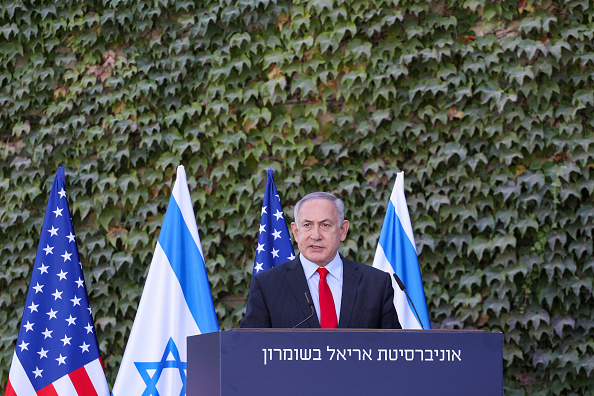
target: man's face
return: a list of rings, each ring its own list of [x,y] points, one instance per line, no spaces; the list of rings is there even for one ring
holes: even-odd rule
[[[330,201],[326,199],[313,199],[305,202],[301,206],[298,215],[299,226],[294,221],[291,225],[292,230],[300,252],[304,257],[320,266],[325,266],[336,256],[340,243],[345,240],[349,226],[349,222],[345,220],[339,225],[335,205]]]

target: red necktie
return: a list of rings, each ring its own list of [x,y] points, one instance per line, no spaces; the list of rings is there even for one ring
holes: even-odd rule
[[[326,268],[320,268],[316,271],[320,274],[319,287],[320,320],[321,328],[337,328],[337,317],[333,297],[330,289],[328,285],[326,277],[329,272]]]

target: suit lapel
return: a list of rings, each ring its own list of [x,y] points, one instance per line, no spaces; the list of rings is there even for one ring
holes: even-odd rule
[[[286,278],[304,315],[304,319],[311,314],[311,309],[306,300],[305,295],[306,290],[309,295],[309,289],[305,275],[298,256],[294,260],[293,259],[287,267]],[[316,314],[314,314],[306,323],[312,328],[320,328],[320,324]],[[310,294],[308,298],[312,298]]]
[[[342,292],[341,309],[338,327],[341,328],[348,328],[351,316],[354,308],[354,304],[356,299],[357,291],[361,276],[359,272],[352,261],[344,258],[341,254],[341,258],[343,262],[343,281]]]

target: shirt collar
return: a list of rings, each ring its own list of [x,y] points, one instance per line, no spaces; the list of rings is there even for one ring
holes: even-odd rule
[[[329,271],[330,275],[340,280],[342,279],[343,269],[343,265],[342,261],[338,252],[337,253],[333,260],[324,267]],[[305,275],[308,280],[313,276],[320,267],[316,264],[310,261],[303,255],[299,254],[300,261],[303,267]]]

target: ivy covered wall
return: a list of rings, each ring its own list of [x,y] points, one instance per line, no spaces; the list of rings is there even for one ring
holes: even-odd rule
[[[0,391],[5,386],[41,229],[49,187],[58,166],[66,165],[69,201],[108,380],[113,385],[152,257],[178,164],[185,165],[221,329],[236,327],[245,310],[267,169],[275,169],[276,182],[288,219],[297,200],[308,191],[333,191],[344,199],[352,229],[340,252],[356,260],[371,263],[396,172],[405,171],[406,191],[433,328],[503,331],[505,394],[594,394],[593,234],[594,212],[594,6],[590,1],[364,0],[238,0],[98,0],[94,1],[6,0],[0,6],[0,276]]]

